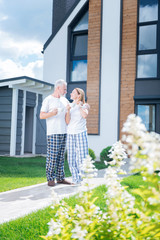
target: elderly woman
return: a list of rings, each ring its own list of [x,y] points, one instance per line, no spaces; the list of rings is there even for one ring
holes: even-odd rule
[[[79,185],[81,181],[81,165],[84,159],[88,154],[88,139],[87,134],[86,119],[88,115],[89,107],[89,106],[85,101],[85,95],[83,90],[79,88],[75,88],[70,95],[73,101],[67,111],[65,117],[67,125],[67,150],[69,167],[72,175],[73,185]]]

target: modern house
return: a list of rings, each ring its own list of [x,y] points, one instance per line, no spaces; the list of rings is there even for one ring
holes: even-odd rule
[[[121,131],[123,124],[129,114],[135,113],[142,118],[148,130],[160,133],[160,68],[158,67],[160,64],[160,0],[57,0],[53,0],[53,15],[52,34],[44,45],[44,82],[56,81],[59,77],[65,79],[68,83],[68,99],[73,88],[80,87],[84,89],[87,97],[87,101],[91,107],[88,122],[89,146],[93,149],[98,157],[102,149],[116,142],[121,136]]]
[[[53,92],[53,84],[48,83],[35,79],[28,77],[24,76],[22,77],[12,78],[8,79],[0,80],[0,155],[8,155],[12,156],[17,155],[22,155],[25,153],[38,154],[42,154],[46,153],[46,126],[45,121],[39,120],[39,114],[42,102],[43,96],[47,95]]]

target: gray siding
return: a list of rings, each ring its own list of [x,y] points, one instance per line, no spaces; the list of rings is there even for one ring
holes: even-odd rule
[[[0,153],[1,155],[6,154],[10,154],[10,141],[11,123],[11,119],[12,101],[12,89],[10,89],[7,87],[1,87],[0,90]]]
[[[23,91],[21,90],[19,90],[18,95],[18,107],[17,122],[17,126],[16,141],[16,155],[20,155],[21,149],[21,145],[22,129],[22,119],[23,115],[22,117],[23,109]]]
[[[157,96],[159,95],[160,97],[160,80],[144,80],[138,79],[137,81],[136,79],[135,86],[135,95],[137,99],[140,96],[147,96],[149,98],[153,96]]]
[[[46,122],[45,120],[41,120],[39,117],[41,107],[42,103],[42,95],[38,95],[38,104],[36,118],[37,118],[36,121],[36,154],[46,154],[46,148],[47,150],[46,143]]]
[[[26,95],[26,106],[31,107],[35,107],[36,103],[36,94],[31,92],[28,92],[27,90]]]

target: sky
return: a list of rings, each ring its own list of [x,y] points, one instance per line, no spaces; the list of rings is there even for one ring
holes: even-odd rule
[[[0,80],[10,78],[21,76],[27,76],[42,80],[43,80],[43,54],[41,53],[44,44],[51,35],[52,19],[52,0],[0,0]]]

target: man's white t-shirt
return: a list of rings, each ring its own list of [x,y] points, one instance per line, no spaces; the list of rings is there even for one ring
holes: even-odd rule
[[[66,109],[63,101],[61,101],[61,98],[56,98],[51,95],[49,95],[49,96],[45,98],[42,104],[41,111],[41,112],[45,112],[47,113],[53,111],[54,108],[58,108],[58,114],[54,116],[50,117],[46,119],[47,131],[47,135],[58,134],[64,134],[67,132],[66,128],[66,124],[65,119]],[[66,98],[66,102],[68,101]],[[63,99],[64,100],[64,96]]]
[[[86,123],[86,119],[82,117],[81,113],[80,112],[80,106],[76,104],[72,108],[71,106],[70,114],[71,118],[69,123],[67,127],[67,133],[70,134],[77,134],[82,132],[87,131]],[[84,110],[85,108],[85,103],[83,106]]]

